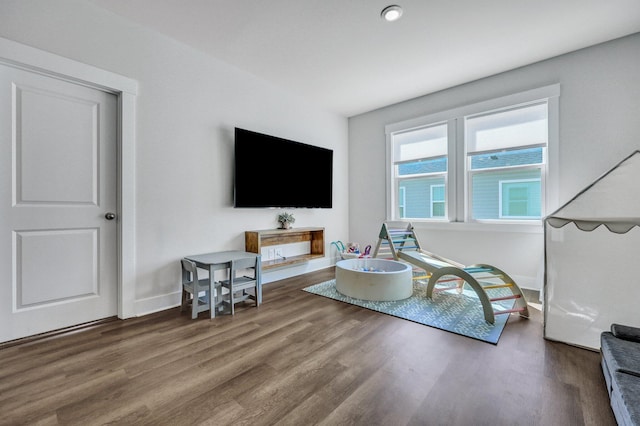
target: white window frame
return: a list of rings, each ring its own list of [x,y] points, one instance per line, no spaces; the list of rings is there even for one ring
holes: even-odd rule
[[[434,216],[434,188],[445,188],[445,184],[433,184],[435,185],[430,185],[430,217],[432,218],[436,218],[436,216]],[[439,200],[436,202],[440,203],[444,203],[445,209],[446,207],[446,192],[445,195],[444,200],[440,201]],[[437,216],[438,220],[441,220],[442,218],[441,216]],[[446,217],[446,210],[445,212],[445,219]]]
[[[390,124],[385,126],[387,153],[386,179],[387,185],[387,220],[400,220],[394,208],[396,197],[393,151],[393,138],[394,134],[447,122],[449,142],[448,151],[448,163],[446,195],[447,214],[445,219],[429,220],[414,219],[414,226],[421,228],[466,230],[471,229],[502,232],[527,232],[542,233],[542,220],[515,220],[471,221],[468,195],[471,194],[468,181],[464,135],[464,117],[525,104],[546,101],[548,109],[548,137],[546,151],[546,165],[541,176],[543,188],[542,217],[547,211],[552,211],[559,206],[558,189],[557,185],[559,173],[558,167],[559,151],[559,111],[560,83],[546,86],[439,112],[421,117]]]
[[[545,197],[546,170],[548,161],[548,144],[542,147],[543,162],[539,163],[497,167],[493,168],[471,169],[472,157],[467,151],[468,148],[466,140],[460,141],[465,146],[465,160],[466,180],[465,221],[472,223],[492,223],[501,224],[532,223],[537,226],[542,226],[542,218],[512,217],[503,216],[499,213],[498,218],[490,219],[477,219],[473,218],[473,187],[472,183],[474,175],[499,170],[523,171],[534,170],[540,170],[541,190],[541,208],[542,216],[544,216],[546,202]],[[542,99],[499,108],[488,111],[484,111],[478,114],[471,114],[460,119],[466,124],[466,119],[471,119],[475,116],[489,116],[511,110],[531,107],[543,103],[547,104],[548,111],[548,99]],[[514,150],[530,148],[532,146],[514,146]],[[488,154],[492,151],[478,152]]]
[[[519,179],[499,180],[499,200],[498,204],[499,208],[499,217],[502,218],[525,219],[541,219],[533,216],[521,216],[503,215],[504,189],[504,184],[526,183],[531,182],[538,182],[542,183],[541,179],[532,178],[530,179]],[[544,212],[544,210],[541,205],[541,211]]]
[[[442,158],[441,154],[430,157],[413,158],[407,161],[398,161],[394,158],[391,167],[391,173],[394,187],[392,191],[394,194],[402,189],[399,184],[403,181],[407,181],[419,178],[431,178],[442,177],[445,181],[446,186],[448,172],[430,172],[409,174],[400,176],[397,172],[398,168],[402,163],[423,160]],[[403,194],[398,193],[394,198],[398,204],[395,208],[393,217],[397,220],[425,221],[432,220],[442,221],[447,219],[446,212],[444,217],[432,218],[434,217],[424,218],[419,218],[403,217],[400,213],[400,198],[406,196],[403,190]],[[414,128],[406,129],[395,133],[398,135],[435,127],[446,126],[448,133],[449,127],[445,121],[431,123],[426,126],[421,126]],[[402,202],[406,212],[406,198],[402,198]],[[445,206],[446,204],[446,193],[445,195]],[[389,148],[393,149],[393,145]],[[430,210],[429,214],[432,215]]]

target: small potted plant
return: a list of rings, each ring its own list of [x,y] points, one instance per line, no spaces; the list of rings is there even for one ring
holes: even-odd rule
[[[281,224],[280,229],[289,229],[291,226],[295,221],[293,214],[285,212],[278,214],[277,221]]]

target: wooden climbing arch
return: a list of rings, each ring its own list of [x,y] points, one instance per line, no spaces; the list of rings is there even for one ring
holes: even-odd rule
[[[374,252],[373,257],[388,257],[398,260],[403,260],[425,271],[425,275],[420,278],[428,278],[427,291],[427,297],[432,298],[435,292],[453,289],[461,289],[466,282],[475,292],[482,305],[485,320],[491,324],[495,323],[495,315],[517,313],[523,317],[528,317],[529,313],[526,300],[520,288],[510,276],[503,271],[493,266],[485,264],[477,264],[466,266],[422,249],[412,226],[410,222],[385,222],[382,226]],[[505,300],[514,300],[516,305],[511,309],[494,309],[493,303]],[[498,289],[510,289],[510,295],[492,295]],[[445,287],[435,287],[447,283],[454,283]]]

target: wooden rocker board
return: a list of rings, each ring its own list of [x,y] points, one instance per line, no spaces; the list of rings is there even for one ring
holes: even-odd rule
[[[518,312],[522,317],[529,317],[528,308],[526,300],[520,288],[510,276],[503,271],[491,265],[481,264],[466,266],[421,249],[419,242],[411,224],[407,222],[390,222],[383,224],[374,253],[374,258],[385,252],[389,254],[396,260],[402,260],[424,270],[430,275],[427,287],[427,297],[432,298],[434,292],[455,288],[461,288],[463,280],[475,291],[482,305],[485,320],[494,325],[496,315]],[[516,304],[513,309],[494,311],[492,302],[514,299]],[[490,297],[487,291],[504,288],[511,290],[511,296]],[[435,288],[436,284],[446,281],[454,281],[459,283],[455,286],[442,289]],[[448,280],[442,280],[446,277],[456,277]]]

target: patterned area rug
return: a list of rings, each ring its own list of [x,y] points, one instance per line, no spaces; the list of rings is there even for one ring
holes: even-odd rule
[[[485,321],[481,305],[473,290],[466,289],[460,294],[455,290],[449,290],[436,293],[431,301],[426,296],[426,282],[420,281],[414,281],[414,289],[413,294],[410,298],[398,301],[380,302],[362,300],[343,295],[336,290],[335,279],[302,289],[307,292],[344,302],[418,323],[494,344],[498,342],[509,316],[508,314],[496,315],[495,324],[491,325]],[[511,309],[514,304],[513,300],[494,303],[494,309],[500,310]],[[492,292],[491,297],[498,296]]]

